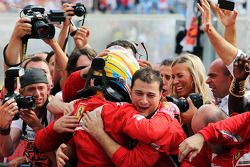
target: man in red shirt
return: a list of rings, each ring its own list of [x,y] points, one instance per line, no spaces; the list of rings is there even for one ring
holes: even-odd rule
[[[183,166],[198,166],[202,164],[202,166],[211,166],[211,164],[218,166],[240,166],[244,163],[244,166],[250,166],[250,162],[248,156],[250,151],[249,132],[249,127],[250,119],[249,121],[250,112],[245,112],[247,113],[240,114],[215,123],[211,123],[206,127],[202,129],[196,134],[183,141],[179,148],[180,152],[179,158],[181,162],[185,156],[189,157],[189,161],[187,157],[181,165]],[[222,149],[218,154],[213,152],[211,146],[216,146],[220,145]],[[209,145],[205,144],[204,146],[204,142],[209,143]],[[207,161],[206,163],[205,158]]]
[[[91,139],[88,134],[84,130],[84,126],[85,124],[82,118],[83,113],[87,111],[91,111],[96,108],[101,107],[103,117],[105,126],[105,131],[111,135],[117,142],[124,146],[129,143],[128,140],[128,136],[129,136],[144,143],[140,144],[141,145],[151,144],[156,149],[167,154],[175,153],[177,156],[178,148],[178,144],[186,137],[180,126],[177,122],[176,125],[176,130],[174,134],[168,133],[170,126],[174,119],[171,110],[175,109],[174,105],[167,102],[166,107],[160,103],[162,84],[161,76],[157,72],[147,69],[149,75],[150,81],[146,81],[136,78],[143,83],[150,87],[145,86],[142,88],[150,90],[147,95],[151,100],[151,102],[137,104],[133,106],[132,104],[124,103],[112,103],[107,101],[101,96],[95,95],[94,97],[79,100],[74,103],[75,113],[80,120],[80,126],[75,129],[73,138],[70,142],[73,147],[77,148],[76,153],[78,160],[78,165],[112,166],[112,163],[108,157],[92,137]],[[56,144],[60,143],[60,139],[58,136],[62,135],[55,132],[58,123],[56,122],[36,135],[35,146],[41,151],[47,151],[50,149],[55,148]],[[167,138],[163,134],[175,135],[175,143],[176,147],[172,148],[168,148],[174,146],[169,144],[171,137]],[[148,163],[154,163],[151,166],[160,158],[159,153],[157,153],[156,158],[153,162],[145,162]],[[135,90],[135,93],[139,96],[142,92],[139,90]],[[151,119],[146,119],[146,116],[151,116],[154,115]],[[136,110],[146,115],[139,115]],[[143,161],[142,157],[137,160],[139,161]],[[51,137],[53,137],[53,141],[51,141]]]

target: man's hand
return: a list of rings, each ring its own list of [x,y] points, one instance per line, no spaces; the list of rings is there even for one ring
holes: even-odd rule
[[[52,50],[57,43],[57,41],[53,38],[51,39],[43,39],[44,42],[50,46],[51,46]]]
[[[43,128],[43,126],[40,121],[36,114],[33,110],[27,109],[20,109],[20,118],[35,131],[35,132]]]
[[[245,81],[248,76],[250,72],[249,61],[250,63],[250,56],[249,56],[242,54],[241,55],[237,57],[234,63],[233,70],[234,76],[236,80],[241,81]]]
[[[0,109],[0,127],[3,128],[8,128],[12,121],[16,113],[17,114],[19,112],[18,109],[17,104],[13,98],[8,100],[3,104],[1,104]]]
[[[236,20],[238,13],[236,10],[232,11],[228,10],[220,9],[218,5],[217,4],[215,8],[216,10],[216,11],[218,14],[223,25],[226,27],[234,26],[236,24]]]
[[[201,4],[201,5],[198,3],[197,2],[197,6],[200,11],[202,15],[202,25],[204,29],[204,32],[208,32],[210,24],[211,26],[212,24],[211,19],[211,15],[210,6],[207,0],[200,0]]]
[[[30,19],[26,17],[22,17],[24,18],[20,18],[17,22],[15,26],[14,30],[12,34],[12,38],[16,39],[20,39],[26,35],[31,35],[32,29],[32,25],[30,23]]]
[[[103,121],[101,117],[101,112],[99,111],[93,112],[92,110],[92,113],[87,111],[88,112],[84,113],[83,118],[82,118],[84,122],[84,126],[82,126],[84,130],[90,134],[90,135],[94,137],[103,132],[104,132],[104,128]]]
[[[147,67],[152,68],[152,66],[150,62],[146,60],[139,59],[136,61],[138,61],[140,68],[149,68]]]
[[[198,154],[203,146],[204,142],[204,137],[200,134],[198,133],[184,140],[179,146],[179,162],[182,162],[187,155],[189,155],[189,161],[191,162],[194,157]]]
[[[63,116],[57,120],[55,122],[53,128],[56,132],[60,133],[69,132],[73,133],[75,128],[78,126],[79,126],[79,122],[77,116],[75,116],[74,117],[73,112],[74,111],[70,112]]]
[[[75,42],[75,44],[78,49],[82,49],[86,47],[88,43],[90,32],[91,31],[87,28],[82,26],[82,27],[77,30],[75,36],[74,34],[73,38]]]
[[[64,26],[69,26],[71,18],[72,18],[73,15],[74,17],[74,9],[71,4],[67,3],[64,3],[62,7],[62,10],[64,10],[66,14],[66,18],[64,24],[63,22]]]
[[[69,159],[69,157],[67,155],[68,149],[69,149],[67,145],[63,143],[63,145],[62,143],[56,151],[56,162],[58,167],[64,167],[65,165],[65,161],[68,161]]]

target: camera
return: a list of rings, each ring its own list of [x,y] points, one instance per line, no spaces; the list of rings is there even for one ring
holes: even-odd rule
[[[77,2],[75,6],[71,6],[74,8],[74,12],[76,16],[80,17],[86,14],[86,9],[84,5],[85,4],[78,3]]]
[[[56,10],[50,10],[49,13],[45,14],[45,9],[39,6],[28,5],[23,9],[23,13],[28,17],[31,19],[32,31],[31,35],[27,35],[23,37],[27,39],[31,38],[38,39],[51,39],[54,37],[55,33],[55,28],[53,24],[50,23],[52,22],[56,22],[60,23],[66,20],[65,12],[64,11]]]
[[[183,98],[177,99],[173,97],[168,96],[166,97],[167,101],[171,102],[177,105],[180,111],[181,112],[185,112],[189,109],[189,105],[187,99],[181,99]],[[199,108],[202,104],[203,106],[203,100],[201,95],[197,93],[191,93],[189,96],[193,103],[196,108]]]
[[[218,0],[219,8],[232,11],[234,10],[235,5],[234,1],[230,0]]]
[[[4,103],[9,100],[9,99],[14,98],[17,104],[19,110],[20,109],[34,109],[36,106],[34,100],[35,99],[31,96],[23,96],[19,94],[16,94],[15,91],[17,81],[17,77],[24,75],[24,69],[19,67],[10,67],[5,73],[6,77],[5,78],[5,87],[7,91],[7,93],[4,98],[3,103]],[[14,120],[20,119],[19,118],[19,114],[16,114],[13,119]]]

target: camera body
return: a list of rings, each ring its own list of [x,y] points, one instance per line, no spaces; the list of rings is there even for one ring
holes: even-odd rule
[[[181,112],[185,112],[189,109],[189,105],[187,99],[181,99],[183,98],[177,99],[173,97],[168,96],[166,97],[167,101],[171,102],[177,105],[180,111]],[[196,108],[199,108],[202,104],[203,106],[203,100],[201,95],[197,93],[191,93],[189,96],[193,103]]]
[[[17,104],[19,110],[20,109],[34,109],[36,106],[34,100],[35,99],[31,96],[23,96],[15,93],[16,84],[17,80],[17,77],[19,77],[23,75],[24,74],[24,70],[23,68],[15,67],[10,67],[5,73],[6,77],[5,78],[5,88],[7,89],[7,93],[4,98],[3,103],[4,103],[9,100],[9,99],[14,98]],[[19,114],[16,114],[13,119],[14,120],[19,119]]]
[[[235,4],[233,0],[218,0],[219,8],[227,10],[233,11],[235,7]]]
[[[50,10],[49,13],[45,14],[44,15],[45,10],[44,8],[37,6],[27,6],[23,11],[26,16],[31,19],[32,31],[31,35],[28,35],[24,36],[24,38],[29,39],[29,38],[40,39],[51,39],[54,37],[55,33],[55,29],[54,25],[49,22],[57,22],[59,23],[65,21],[66,18],[65,13],[65,12],[58,10]]]
[[[85,4],[80,3],[76,3],[76,5],[71,7],[75,8],[74,9],[74,14],[79,17],[80,17],[86,14],[86,9],[84,5]]]

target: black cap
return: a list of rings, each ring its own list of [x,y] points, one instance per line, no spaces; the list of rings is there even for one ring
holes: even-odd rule
[[[30,69],[25,69],[25,73],[24,75],[20,77],[20,80],[21,88],[25,87],[25,86],[37,83],[43,83],[48,84],[48,80],[46,74],[42,69],[36,68],[28,68]]]

